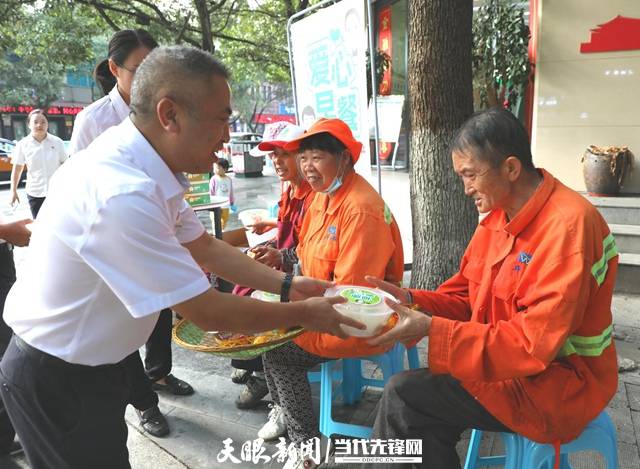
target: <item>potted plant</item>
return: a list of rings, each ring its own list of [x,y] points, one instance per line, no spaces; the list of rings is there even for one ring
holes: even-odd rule
[[[583,173],[586,187],[589,194],[599,196],[614,196],[618,195],[624,183],[625,179],[632,170],[633,166],[633,156],[627,147],[600,147],[592,145],[587,148],[582,157]]]
[[[476,109],[500,106],[518,114],[518,106],[524,95],[526,86],[529,81],[531,66],[528,55],[529,29],[525,21],[522,7],[509,0],[487,0],[474,12],[473,25],[473,49],[472,54],[474,97]]]

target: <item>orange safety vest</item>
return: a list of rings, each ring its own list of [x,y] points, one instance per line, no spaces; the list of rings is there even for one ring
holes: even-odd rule
[[[303,221],[297,252],[304,275],[325,280],[332,280],[339,284],[348,284],[371,286],[365,279],[366,274],[400,284],[404,266],[402,242],[397,224],[389,209],[379,195],[365,179],[356,173],[351,173],[345,177],[342,187],[331,197],[321,193],[317,194]],[[321,356],[331,358],[357,357],[385,352],[390,347],[372,347],[362,338],[353,337],[344,340],[328,334],[306,332],[294,340],[296,344],[308,352]]]
[[[462,259],[460,271],[433,292],[412,290],[413,297],[423,310],[434,314],[429,336],[428,362],[432,373],[450,373],[493,415],[510,429],[537,442],[558,444],[574,440],[587,424],[603,410],[617,390],[617,359],[612,334],[611,303],[618,263],[616,244],[603,217],[585,198],[562,184],[545,171],[540,169],[544,179],[532,197],[511,221],[507,221],[504,210],[493,210],[479,225]]]

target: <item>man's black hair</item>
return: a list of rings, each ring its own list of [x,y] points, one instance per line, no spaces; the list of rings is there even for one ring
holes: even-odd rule
[[[229,162],[228,160],[223,158],[219,158],[216,162],[217,165],[224,169],[225,172],[229,170]]]
[[[498,108],[494,108],[478,112],[473,115],[463,124],[454,137],[451,146],[451,153],[470,154],[479,159],[490,163],[492,167],[497,168],[510,156],[514,156],[520,160],[525,170],[531,171],[535,170],[532,158],[529,139],[527,132],[523,126],[511,112]]]

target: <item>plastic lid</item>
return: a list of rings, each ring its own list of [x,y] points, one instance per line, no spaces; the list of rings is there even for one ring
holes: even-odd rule
[[[394,296],[380,289],[351,285],[342,285],[327,289],[324,296],[340,296],[346,299],[348,304],[357,305],[364,308],[379,309],[382,307],[387,308],[383,299],[388,298],[397,301]]]
[[[256,290],[251,293],[251,298],[252,298],[263,301],[270,302],[280,302],[280,295],[268,292],[257,290]]]

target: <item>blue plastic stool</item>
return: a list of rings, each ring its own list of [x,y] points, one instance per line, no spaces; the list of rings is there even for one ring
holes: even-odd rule
[[[337,434],[360,438],[370,438],[372,430],[370,427],[340,422],[333,420],[331,412],[333,398],[341,392],[345,404],[352,404],[361,398],[362,387],[367,385],[379,387],[384,387],[384,385],[392,375],[404,369],[404,352],[407,352],[410,368],[419,368],[419,361],[416,347],[406,350],[402,344],[396,344],[393,348],[384,354],[376,355],[354,359],[342,359],[342,373],[333,370],[333,366],[337,361],[326,362],[321,365],[320,378],[321,387],[320,400],[320,432],[327,437]],[[367,360],[378,364],[383,374],[383,379],[371,379],[362,377],[361,360]],[[341,391],[335,394],[333,388],[333,379],[342,379]],[[310,381],[317,381],[317,375],[310,373],[309,377]]]
[[[506,469],[552,469],[554,465],[555,451],[553,445],[536,443],[520,435],[512,433],[502,433],[506,453],[504,456],[480,457],[479,450],[482,432],[473,429],[464,469],[472,469],[491,466],[504,465]],[[618,469],[616,430],[608,414],[603,411],[598,417],[588,424],[580,436],[574,440],[560,446],[560,469],[571,469],[568,456],[571,453],[590,450],[599,452],[604,458],[607,469]]]

